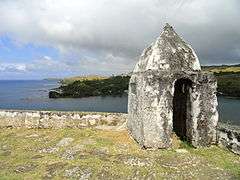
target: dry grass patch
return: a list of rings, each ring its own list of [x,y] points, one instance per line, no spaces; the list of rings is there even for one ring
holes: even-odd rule
[[[230,152],[215,146],[210,148],[198,149],[194,149],[186,143],[182,142],[177,138],[174,148],[167,150],[147,150],[141,149],[135,141],[128,135],[127,131],[106,131],[90,129],[64,129],[58,130],[42,129],[38,130],[30,129],[1,129],[0,134],[0,179],[78,179],[82,178],[89,179],[182,179],[235,179],[240,178],[240,157]]]

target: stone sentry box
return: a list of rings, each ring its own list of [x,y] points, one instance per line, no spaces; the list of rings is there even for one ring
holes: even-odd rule
[[[167,148],[171,147],[172,143],[173,132],[183,140],[187,141],[195,147],[201,147],[210,145],[216,143],[216,128],[218,121],[217,102],[216,91],[217,83],[215,78],[212,74],[202,72],[198,58],[190,45],[183,41],[169,24],[166,24],[163,31],[158,39],[143,51],[139,61],[135,67],[129,83],[128,124],[128,129],[133,137],[142,147],[149,148]]]

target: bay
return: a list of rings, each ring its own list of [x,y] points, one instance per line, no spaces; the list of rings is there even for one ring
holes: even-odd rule
[[[7,109],[30,110],[45,110],[68,111],[85,111],[108,112],[120,112],[127,113],[127,103],[128,101],[127,96],[117,97],[91,97],[78,99],[72,98],[50,99],[48,97],[48,93],[50,89],[60,86],[56,80],[0,80],[0,109]],[[240,99],[235,98],[223,97],[218,97],[218,105],[220,121],[225,122],[236,125],[240,125]]]

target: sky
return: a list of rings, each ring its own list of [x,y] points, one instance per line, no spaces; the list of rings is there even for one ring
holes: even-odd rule
[[[80,75],[109,75],[130,72],[136,63],[142,51],[158,37],[166,23],[170,23],[175,29],[180,36],[184,38],[186,42],[190,43],[196,52],[202,65],[225,64],[235,64],[240,63],[240,0],[234,0],[133,0],[33,0],[0,0],[0,79],[39,79],[51,77],[61,77]]]

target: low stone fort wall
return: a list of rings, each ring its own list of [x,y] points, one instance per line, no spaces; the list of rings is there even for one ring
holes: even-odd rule
[[[94,127],[102,129],[106,128],[113,129],[125,129],[125,125],[127,120],[127,114],[118,113],[84,112],[71,112],[49,111],[41,111],[5,110],[0,110],[0,128],[7,128],[5,127],[14,128],[50,128],[54,129],[67,128],[75,128]]]
[[[115,113],[93,112],[80,112],[48,111],[12,110],[0,110],[0,128],[50,128],[54,129],[69,128],[82,128],[91,127],[99,129],[114,130],[126,130],[127,114],[121,113]],[[227,148],[231,151],[237,154],[240,154],[240,127],[236,126],[227,125],[220,122],[217,128],[217,132],[218,142],[220,146]]]
[[[221,123],[219,123],[217,130],[218,143],[219,145],[227,148],[231,151],[235,153],[240,155],[240,128],[239,126],[235,126]]]

